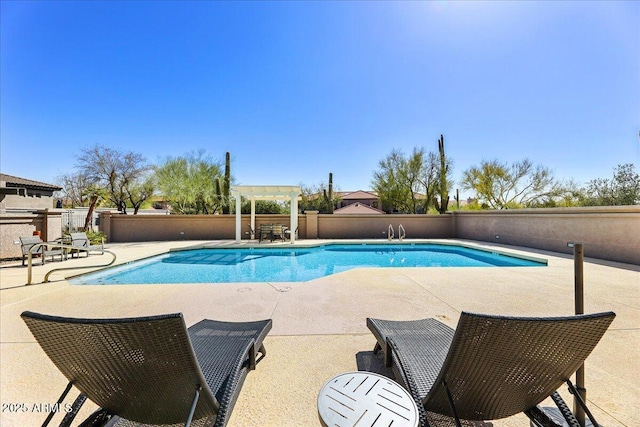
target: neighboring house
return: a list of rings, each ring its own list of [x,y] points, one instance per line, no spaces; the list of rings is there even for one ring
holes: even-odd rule
[[[337,201],[335,205],[334,213],[387,213],[376,191],[372,191],[356,190],[358,191],[338,192],[335,193]],[[463,207],[472,204],[478,200],[473,198],[459,201],[459,207]],[[455,210],[458,206],[454,198],[449,201],[449,210]],[[344,208],[358,203],[360,209],[349,211],[343,210]],[[424,201],[426,195],[418,193],[415,197],[420,201]],[[363,208],[365,205],[374,209],[368,211]],[[422,208],[418,208],[418,213],[424,213]],[[397,211],[393,211],[392,213],[397,213]]]
[[[62,190],[62,188],[54,185],[5,174],[0,174],[0,213],[4,213],[8,210],[41,210],[55,207],[56,200],[53,196],[53,192]]]
[[[334,210],[334,214],[385,214],[385,212],[381,210],[372,207],[368,205],[362,204],[359,202],[355,202],[341,208]]]
[[[338,191],[334,192],[334,211],[352,204],[358,203],[361,205],[365,205],[377,209],[381,209],[381,202],[376,192],[359,190],[355,191]],[[310,200],[314,200],[324,197],[322,191],[308,196],[307,196]]]
[[[358,203],[361,205],[365,205],[376,209],[377,210],[381,209],[381,203],[379,198],[376,192],[372,192],[368,191],[358,190],[359,191],[347,192],[338,192],[337,197],[339,200],[336,206],[337,209],[353,204]]]
[[[164,196],[151,196],[146,202],[150,203],[152,208],[155,209],[162,210],[166,210],[170,211],[171,209],[171,204],[162,197]]]

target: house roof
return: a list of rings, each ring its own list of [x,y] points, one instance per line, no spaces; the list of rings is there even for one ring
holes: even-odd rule
[[[0,182],[2,182],[2,187],[25,188],[38,189],[42,190],[57,191],[62,190],[62,188],[56,185],[46,183],[42,182],[0,173]]]
[[[348,205],[344,207],[334,210],[333,214],[385,214],[385,211],[380,210],[357,202]]]
[[[341,192],[340,197],[344,200],[354,200],[352,199],[362,200],[375,199],[376,201],[379,197],[376,193],[362,190],[359,190],[351,192]]]

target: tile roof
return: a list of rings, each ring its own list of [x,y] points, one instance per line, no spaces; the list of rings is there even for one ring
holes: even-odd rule
[[[379,198],[377,194],[373,192],[366,191],[360,190],[350,192],[341,192],[340,196],[343,200],[356,199],[362,200],[371,199],[377,199]]]
[[[11,187],[23,187],[43,189],[55,191],[61,190],[62,188],[56,185],[46,183],[38,181],[32,180],[27,179],[5,174],[0,173],[0,181],[6,183],[2,186]]]
[[[350,204],[341,208],[334,210],[333,214],[385,214],[385,212],[381,210],[356,202],[357,203]]]

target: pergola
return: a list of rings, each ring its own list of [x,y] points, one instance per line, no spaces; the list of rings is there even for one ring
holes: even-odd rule
[[[300,186],[231,186],[231,196],[235,198],[236,202],[236,228],[235,233],[236,239],[236,243],[240,243],[242,234],[241,225],[241,198],[244,197],[250,200],[251,204],[251,217],[250,221],[251,229],[255,231],[255,200],[290,200],[290,230],[291,228],[290,239],[291,243],[295,243],[295,231],[298,226],[298,201],[301,194],[301,190]]]

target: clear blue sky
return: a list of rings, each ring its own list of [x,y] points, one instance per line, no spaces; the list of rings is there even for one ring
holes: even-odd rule
[[[326,182],[331,171],[340,190],[369,189],[376,164],[395,148],[410,153],[415,146],[437,151],[437,138],[444,133],[447,154],[454,162],[456,179],[466,169],[486,158],[512,162],[527,158],[552,169],[557,178],[583,182],[600,177],[611,177],[616,164],[632,162],[640,169],[640,1],[541,2],[317,2],[1,1],[0,167],[4,173],[51,183],[73,168],[79,148],[98,144],[141,153],[152,163],[202,149],[220,161],[231,151],[233,175],[237,184],[308,185]]]

